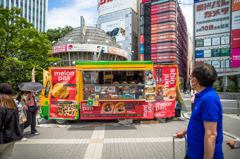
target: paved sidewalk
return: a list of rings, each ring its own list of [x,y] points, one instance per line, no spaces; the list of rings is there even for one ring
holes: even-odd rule
[[[24,136],[29,140],[25,142],[17,142],[14,148],[13,159],[36,159],[40,158],[55,159],[92,159],[90,158],[99,159],[120,159],[124,158],[129,159],[129,158],[136,159],[154,159],[158,158],[163,159],[171,159],[173,151],[172,136],[175,132],[187,128],[188,120],[183,121],[170,121],[166,123],[154,124],[142,124],[134,123],[133,125],[125,126],[121,126],[113,122],[108,123],[108,124],[100,122],[93,122],[83,127],[81,123],[77,124],[69,125],[65,127],[38,127],[37,129],[41,135],[36,136],[30,135],[30,128],[26,129]],[[224,138],[223,148],[225,159],[238,159],[240,155],[240,150],[232,150],[224,143],[232,138],[225,135]],[[184,146],[185,144],[184,139],[176,139],[176,159],[183,159],[185,154]],[[231,122],[232,117],[226,117],[227,118]],[[231,132],[235,133],[235,130]]]

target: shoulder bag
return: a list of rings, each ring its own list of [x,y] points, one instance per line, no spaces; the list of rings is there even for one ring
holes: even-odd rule
[[[29,106],[27,104],[28,107],[28,111],[30,112],[34,112],[38,110],[36,109],[38,109],[35,101],[35,97],[33,95],[32,97],[34,101],[34,105],[33,106]],[[31,100],[31,99],[30,98],[30,100]]]

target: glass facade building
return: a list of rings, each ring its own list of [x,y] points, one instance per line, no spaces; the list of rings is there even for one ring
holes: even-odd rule
[[[41,32],[46,31],[47,22],[48,6],[48,0],[0,0],[0,4],[2,7],[11,9],[13,7],[21,8],[22,12],[20,16],[26,18],[27,21],[34,24],[35,25],[33,26]]]

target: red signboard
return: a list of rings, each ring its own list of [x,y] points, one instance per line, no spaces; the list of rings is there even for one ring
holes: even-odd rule
[[[232,30],[232,48],[240,48],[240,29],[238,30]]]
[[[98,107],[88,106],[87,101],[85,102],[81,102],[81,119],[130,119],[153,119],[153,102],[137,101],[118,101],[120,102],[113,101],[101,102],[100,100]]]
[[[155,93],[156,102],[154,102],[154,113],[155,117],[159,117],[164,118],[168,117],[175,116],[175,109],[176,91],[177,71],[177,66],[154,66],[154,75],[156,83]]]
[[[51,85],[50,100],[49,117],[52,118],[71,119],[75,119],[75,112],[76,108],[75,104],[76,94],[76,69],[66,69],[68,68],[60,69],[56,68],[56,69],[53,68],[50,70],[51,74]]]
[[[140,44],[144,44],[144,35],[140,35]]]

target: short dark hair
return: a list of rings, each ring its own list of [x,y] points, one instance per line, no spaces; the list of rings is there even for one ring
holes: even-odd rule
[[[208,87],[213,86],[214,83],[217,79],[217,73],[215,69],[212,65],[205,63],[200,63],[196,65],[193,70],[192,75],[194,77],[198,79],[200,85],[203,86]]]

